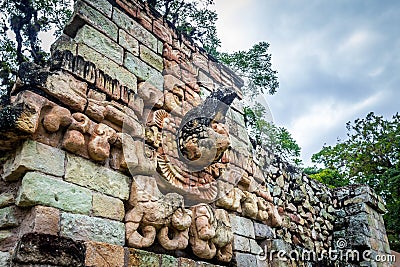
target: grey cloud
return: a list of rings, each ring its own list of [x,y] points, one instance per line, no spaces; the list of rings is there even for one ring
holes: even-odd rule
[[[239,21],[252,30],[236,32],[236,36],[240,36],[236,42],[232,42],[232,36],[224,36],[224,29],[232,35],[229,25],[222,22],[219,30],[224,44],[224,39],[231,40],[228,50],[248,49],[250,39],[253,43],[263,40],[269,42],[275,69],[279,70],[280,89],[276,95],[267,97],[276,123],[295,131],[294,125],[298,125],[298,121],[308,116],[310,112],[316,112],[315,107],[330,103],[336,103],[338,107],[348,110],[348,114],[341,114],[341,119],[333,122],[326,130],[316,124],[301,130],[313,132],[314,143],[309,144],[308,140],[296,140],[307,145],[302,147],[304,160],[308,162],[310,156],[319,150],[324,143],[333,144],[337,137],[346,138],[345,123],[360,116],[365,116],[370,110],[388,117],[399,111],[400,101],[400,22],[400,1],[348,0],[327,1],[317,0],[288,0],[284,1],[272,0],[254,0],[248,5],[234,12],[234,4],[242,0],[230,0],[230,15],[234,17],[225,21]],[[373,100],[356,110],[350,108],[367,99]],[[307,136],[307,133],[291,133],[296,136]],[[234,47],[238,45],[247,45],[247,47]],[[224,12],[220,6],[219,13]]]

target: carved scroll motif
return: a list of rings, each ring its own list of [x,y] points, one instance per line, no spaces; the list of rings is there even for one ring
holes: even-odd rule
[[[233,234],[232,232],[228,214],[225,210],[218,209],[214,211],[209,205],[201,204],[192,208],[193,213],[192,224],[190,230],[190,244],[191,244],[193,253],[200,258],[209,259],[216,257],[217,260],[225,262],[229,262],[232,257],[232,248]]]
[[[132,185],[129,203],[132,208],[127,212],[125,217],[126,229],[126,234],[127,244],[132,247],[139,248],[143,248],[151,246],[154,242],[156,237],[161,246],[168,250],[177,250],[187,248],[189,237],[189,229],[192,218],[192,212],[184,208],[183,197],[175,193],[170,193],[166,195],[162,195],[159,191],[155,180],[150,177],[138,176]]]

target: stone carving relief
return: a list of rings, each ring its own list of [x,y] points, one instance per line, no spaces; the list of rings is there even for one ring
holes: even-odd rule
[[[229,262],[232,257],[232,246],[233,234],[232,232],[228,214],[225,210],[220,209],[214,210],[207,204],[202,204],[192,207],[193,216],[192,220],[192,224],[190,228],[190,244],[191,244],[193,253],[200,258],[209,259],[215,258],[220,261],[225,262]]]
[[[146,83],[139,83],[135,101],[145,107],[143,111],[133,110],[123,113],[122,104],[104,101],[99,97],[88,98],[87,107],[84,111],[74,113],[34,93],[27,91],[20,92],[18,97],[31,106],[31,111],[20,124],[22,129],[47,144],[61,147],[67,151],[109,166],[134,176],[125,219],[127,245],[136,248],[144,248],[152,246],[157,241],[165,250],[182,250],[190,246],[195,255],[204,259],[215,259],[222,262],[229,262],[232,257],[232,246],[233,236],[227,210],[235,211],[247,217],[275,226],[281,225],[282,221],[267,188],[256,183],[251,175],[242,165],[249,165],[247,156],[231,158],[231,135],[225,121],[225,115],[236,94],[230,87],[216,90],[201,103],[198,88],[194,85],[188,86],[177,78],[169,77],[166,81],[164,92]],[[192,81],[191,75],[197,75],[196,68],[187,68],[186,79]],[[96,76],[96,70],[85,73],[81,72],[79,77]],[[226,210],[212,208],[208,203],[212,202]],[[163,180],[161,184],[149,176],[158,176]],[[137,123],[137,117],[142,114],[143,123]],[[72,64],[71,71],[80,70]],[[141,185],[138,181],[146,181],[145,186]],[[162,194],[159,190],[173,192]],[[77,65],[80,61],[71,57]],[[189,210],[185,205],[194,206]],[[246,158],[245,162],[240,160]]]
[[[163,195],[158,190],[156,181],[150,177],[141,176],[137,176],[134,183],[132,184],[131,193],[129,204],[132,208],[127,212],[125,217],[126,229],[126,237],[128,245],[136,248],[143,248],[151,246],[154,242],[156,237],[161,246],[168,250],[177,250],[186,248],[189,240],[189,228],[191,224],[192,216],[192,211],[184,208],[183,197],[175,193],[171,193]],[[140,188],[144,186],[147,188]]]

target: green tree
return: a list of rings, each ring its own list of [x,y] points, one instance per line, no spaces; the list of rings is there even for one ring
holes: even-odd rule
[[[279,127],[270,122],[265,119],[265,113],[266,115],[265,107],[258,103],[257,103],[252,107],[244,107],[244,113],[245,123],[249,132],[250,140],[254,149],[262,147],[274,152],[276,154],[281,156],[285,160],[298,166],[301,164],[300,155],[301,148],[292,137],[288,130],[283,127]]]
[[[1,78],[0,88],[3,92],[10,89],[14,81],[18,65],[29,60],[43,66],[48,59],[48,55],[41,47],[41,42],[38,36],[40,32],[50,31],[55,29],[55,34],[59,34],[68,19],[71,15],[71,7],[72,0],[1,0],[0,5],[1,12],[0,17],[0,80]],[[10,38],[12,34],[16,38]]]
[[[276,71],[272,69],[271,58],[271,54],[268,53],[269,44],[265,42],[256,43],[249,51],[239,51],[231,54],[225,53],[221,53],[217,55],[217,58],[232,68],[237,73],[247,81],[245,87],[243,88],[245,93],[252,96],[262,93],[266,93],[273,95],[277,91],[279,84]]]
[[[338,139],[338,144],[334,146],[324,146],[321,151],[311,156],[314,163],[324,164],[325,168],[336,171],[339,177],[343,177],[348,180],[350,184],[366,184],[372,187],[376,192],[384,198],[387,204],[388,213],[384,217],[388,232],[390,234],[392,248],[400,249],[400,156],[400,114],[395,114],[390,121],[371,112],[364,118],[355,120],[354,123],[347,122],[347,139],[342,141]],[[330,181],[328,184],[334,185]]]
[[[336,169],[324,168],[318,168],[314,166],[315,167],[310,167],[304,168],[303,172],[309,176],[309,177],[329,186],[331,188],[341,187],[344,186],[349,185],[349,180],[344,176],[339,173]]]

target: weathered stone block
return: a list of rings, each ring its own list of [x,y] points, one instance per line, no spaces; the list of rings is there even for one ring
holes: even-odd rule
[[[69,36],[65,34],[62,34],[51,46],[50,51],[51,49],[51,54],[54,55],[54,52],[57,51],[69,51],[74,54],[76,53],[77,45],[75,41]]]
[[[64,31],[66,33],[70,36],[73,37],[76,32],[82,25],[82,19],[95,27],[114,40],[117,41],[118,31],[118,27],[109,19],[105,16],[111,17],[112,8],[110,3],[106,3],[109,1],[103,0],[99,1],[95,1],[91,1],[89,2],[102,12],[102,13],[93,8],[82,1],[77,1],[75,4],[75,16],[72,20],[66,27]],[[106,16],[102,15],[103,12]]]
[[[124,61],[124,66],[135,75],[139,79],[143,81],[149,82],[161,90],[162,90],[163,81],[163,77],[161,73],[155,69],[154,69],[141,60],[130,53],[126,53],[125,62]]]
[[[275,238],[275,234],[271,227],[265,224],[254,222],[254,228],[255,238],[258,239],[270,239]]]
[[[120,84],[127,87],[131,90],[136,93],[137,91],[137,79],[135,75],[125,69],[114,62],[109,60],[103,55],[84,44],[78,44],[78,55],[82,56],[86,60],[91,62],[95,64],[97,68],[101,70],[112,78],[118,80]]]
[[[32,233],[34,234],[27,234],[22,237],[17,245],[14,257],[14,261],[20,263],[27,263],[31,266],[84,266],[84,246],[80,242],[74,241],[68,238],[49,235],[38,234]]]
[[[8,207],[0,209],[0,229],[5,228],[15,227],[18,226],[19,223],[18,216],[15,206],[12,206]]]
[[[41,206],[34,206],[28,215],[24,220],[21,225],[20,232],[21,235],[28,233],[36,233],[52,235],[58,235],[59,231],[60,215],[60,211],[56,208]]]
[[[10,205],[14,203],[15,202],[14,195],[11,193],[5,193],[7,192],[0,194],[0,208],[2,208]]]
[[[47,93],[53,96],[74,110],[82,112],[85,108],[87,102],[86,97],[87,88],[87,84],[76,79],[71,75],[64,72],[59,71],[48,76],[45,84],[42,89]]]
[[[93,202],[92,215],[95,216],[101,217],[122,221],[125,215],[124,206],[123,202],[119,199],[111,197],[101,194],[97,193],[93,193]]]
[[[83,215],[66,213],[61,213],[61,228],[60,235],[66,237],[79,240],[102,242],[118,245],[124,245],[125,241],[125,227],[123,223],[110,220],[87,216]]]
[[[123,48],[115,42],[106,36],[95,29],[85,24],[78,32],[75,38],[76,42],[80,43],[84,43],[95,50],[112,60],[118,64],[122,65],[123,61]]]
[[[4,252],[0,251],[0,266],[4,266],[5,267],[10,266],[11,262],[11,254],[8,252]]]
[[[94,1],[89,1],[92,6],[94,7],[109,18],[111,18],[112,12],[112,7],[111,3],[106,0],[98,0]],[[99,18],[98,17],[94,17],[94,20],[95,18],[98,22]]]
[[[249,219],[242,217],[237,216],[233,214],[229,214],[231,224],[233,233],[243,236],[249,237],[254,239],[255,237],[253,222]]]
[[[111,245],[111,244],[88,241],[84,243],[86,248],[85,259],[85,266],[97,266],[120,267],[124,267],[124,260],[125,252],[123,246]]]
[[[153,34],[154,34],[160,39],[164,42],[168,43],[172,43],[172,37],[171,30],[164,26],[164,22],[162,18],[153,20]]]
[[[160,265],[160,256],[154,253],[140,250],[136,249],[129,249],[129,259],[128,266],[131,267],[137,266],[150,267],[159,267]]]
[[[290,244],[281,239],[275,239],[271,242],[269,250],[280,251],[284,251],[288,253],[292,250],[290,249],[292,249]]]
[[[180,265],[178,266],[183,267],[196,267],[196,262],[194,260],[186,258],[179,258],[179,263]]]
[[[28,140],[17,150],[15,157],[12,158],[3,165],[3,171],[2,178],[7,181],[12,181],[16,180],[20,178],[28,171],[38,171],[56,176],[64,176],[64,166],[65,152],[59,149],[48,146],[34,141]]]
[[[141,59],[148,64],[156,69],[161,72],[163,69],[163,61],[162,57],[158,55],[145,46],[141,45],[140,48],[140,59]]]
[[[231,143],[232,149],[238,152],[242,155],[246,157],[246,156],[250,155],[250,143],[246,143],[237,138],[233,136],[230,136]]]
[[[235,251],[250,252],[250,242],[248,238],[241,236],[237,235],[234,235],[233,244],[233,248]]]
[[[139,56],[139,42],[132,36],[125,31],[121,29],[119,31],[119,39],[118,43],[123,47],[129,52],[136,56]]]
[[[237,252],[236,254],[235,252],[235,257],[237,265],[238,266],[257,266],[257,259],[255,255],[248,254],[244,253]]]
[[[50,176],[35,172],[29,172],[24,177],[17,196],[16,205],[24,207],[38,205],[44,205],[62,209],[68,211],[87,214],[90,212],[92,199],[90,190],[63,181]]]
[[[250,251],[252,254],[259,255],[263,252],[263,248],[253,239],[249,239],[250,243]]]
[[[179,263],[178,259],[172,256],[168,255],[161,255],[161,266],[166,267],[179,267]]]
[[[118,9],[114,9],[113,17],[113,21],[121,28],[126,30],[130,35],[134,36],[137,40],[150,48],[154,51],[157,51],[157,38],[138,23],[131,18],[123,12]]]
[[[129,195],[129,178],[126,176],[115,171],[113,171],[105,167],[100,166],[88,160],[69,154],[66,155],[68,160],[66,168],[65,180],[100,192],[111,196],[126,200]]]

